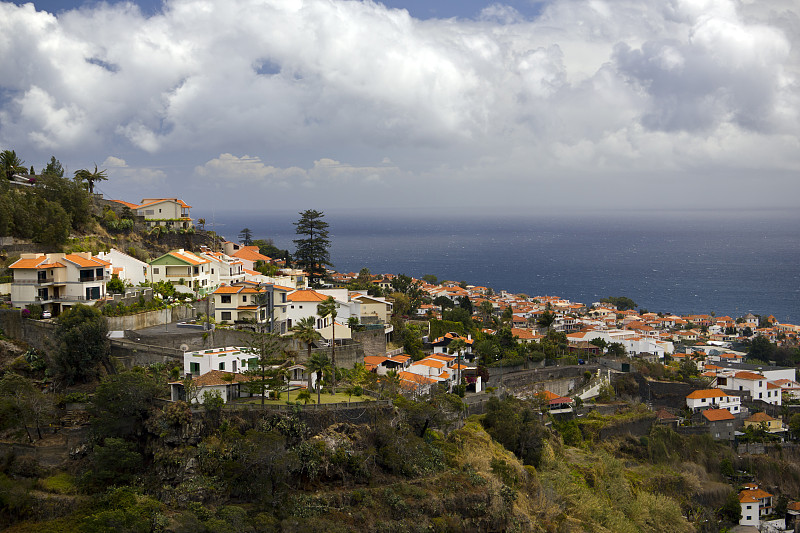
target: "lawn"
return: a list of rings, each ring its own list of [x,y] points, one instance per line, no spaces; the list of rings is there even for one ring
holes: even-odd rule
[[[363,395],[359,397],[354,395],[351,397],[341,392],[334,395],[324,392],[320,396],[322,404],[344,403],[355,402],[372,401],[373,399]],[[285,390],[279,400],[275,400],[267,399],[264,403],[268,405],[285,405],[287,398]],[[235,403],[242,403],[261,404],[261,397],[254,398],[241,398]],[[288,398],[291,401],[295,403],[299,390],[292,390]],[[317,403],[317,397],[316,393],[312,393],[313,402]]]

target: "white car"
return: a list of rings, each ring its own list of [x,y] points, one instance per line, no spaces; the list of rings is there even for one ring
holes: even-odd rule
[[[43,319],[47,319],[51,318],[51,311],[47,310],[46,310],[42,312],[42,317]]]

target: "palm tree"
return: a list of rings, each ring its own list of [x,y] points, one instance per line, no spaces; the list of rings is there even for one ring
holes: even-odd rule
[[[94,189],[94,181],[104,181],[108,179],[106,173],[107,169],[99,170],[96,164],[94,165],[94,173],[87,169],[81,169],[75,172],[74,177],[80,181],[86,181],[88,185],[89,193],[92,194]]]
[[[494,308],[492,304],[489,300],[483,300],[478,307],[479,313],[481,314],[484,324],[487,325],[489,324],[490,320],[489,320],[492,315],[494,311]]]
[[[205,228],[206,221],[205,218],[199,218],[197,222],[200,227],[201,230],[204,230]]]
[[[318,398],[317,403],[320,404],[321,400],[321,385],[323,373],[331,369],[330,359],[323,353],[317,352],[312,355],[309,361],[306,362],[306,366],[309,373],[309,386],[311,373],[316,373],[317,377],[316,389]]]
[[[314,401],[311,396],[310,392],[307,390],[303,390],[298,393],[297,397],[297,401],[303,401],[305,405],[309,403],[309,402],[314,403]]]
[[[448,353],[452,354],[455,353],[457,354],[457,385],[461,385],[462,378],[461,363],[462,352],[467,348],[466,342],[461,338],[457,338],[450,342],[448,346]]]
[[[304,343],[307,347],[308,353],[307,360],[310,360],[312,346],[314,342],[322,337],[320,333],[315,328],[315,319],[310,316],[298,320],[290,329],[292,338]]]
[[[12,180],[14,174],[21,173],[27,173],[27,169],[24,165],[24,161],[20,159],[13,150],[5,150],[0,153],[0,169],[8,180]]]
[[[326,300],[318,304],[317,308],[318,316],[324,318],[330,315],[331,319],[332,332],[331,347],[331,362],[333,378],[332,383],[332,388],[334,395],[336,390],[336,372],[335,349],[335,320],[337,316],[337,309],[339,305],[333,297],[329,296]]]

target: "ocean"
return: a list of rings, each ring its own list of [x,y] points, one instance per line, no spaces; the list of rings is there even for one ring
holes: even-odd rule
[[[463,212],[424,210],[368,212],[326,211],[331,241],[330,255],[335,269],[345,273],[367,267],[373,274],[402,273],[417,277],[432,273],[439,278],[531,295],[553,295],[589,304],[607,296],[627,296],[649,311],[679,313],[711,313],[736,317],[749,313],[775,316],[781,322],[800,323],[800,213],[783,211],[689,211],[564,213],[555,215],[515,214],[490,215],[474,209]],[[285,211],[264,213],[215,213],[206,226],[235,241],[241,228],[251,228],[254,238],[271,238],[278,247],[293,250],[294,226],[299,214]]]

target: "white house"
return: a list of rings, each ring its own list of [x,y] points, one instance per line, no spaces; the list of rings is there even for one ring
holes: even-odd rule
[[[116,249],[112,248],[109,252],[102,252],[97,254],[97,257],[112,264],[112,276],[116,276],[120,279],[129,283],[132,285],[137,286],[149,279],[148,273],[149,267],[147,263],[135,258]]]
[[[741,399],[737,396],[729,395],[719,389],[704,389],[691,392],[686,398],[686,404],[693,412],[710,408],[719,409],[726,409],[732,414],[738,414],[741,410]]]
[[[213,370],[238,373],[248,369],[248,361],[256,357],[245,347],[223,347],[187,352],[184,353],[184,375],[191,375],[195,377],[203,375]]]
[[[192,220],[189,214],[189,210],[191,207],[181,200],[176,198],[144,198],[140,204],[136,204],[120,200],[111,200],[128,207],[138,215],[144,218],[147,225],[151,226],[155,226],[159,225],[171,228],[180,228],[187,229],[193,226]]]
[[[92,304],[106,297],[106,284],[111,278],[111,263],[85,252],[71,254],[57,253],[46,254],[36,253],[25,253],[9,267],[13,273],[13,280],[11,284],[11,294],[12,306],[20,308],[37,303],[54,316],[77,303]]]
[[[740,371],[727,376],[719,371],[712,385],[725,390],[742,391],[748,391],[753,400],[761,400],[767,403],[775,405],[781,405],[781,387],[778,385],[770,384],[768,380],[764,375],[747,371]]]
[[[773,511],[773,505],[772,501],[773,495],[762,490],[754,483],[747,483],[744,490],[739,493],[739,500],[741,507],[741,518],[739,524],[745,526],[753,526],[758,527],[762,516],[770,515]]]
[[[251,395],[240,386],[250,380],[250,377],[241,374],[216,370],[212,370],[197,377],[192,377],[192,382],[196,389],[196,396],[192,398],[187,398],[186,389],[183,381],[170,382],[171,398],[172,401],[191,401],[191,403],[202,404],[205,399],[205,393],[218,394],[225,403],[243,396]]]
[[[214,290],[211,280],[211,260],[183,249],[178,249],[169,252],[150,262],[150,282],[170,281],[179,292],[194,292],[200,295],[204,295]]]

